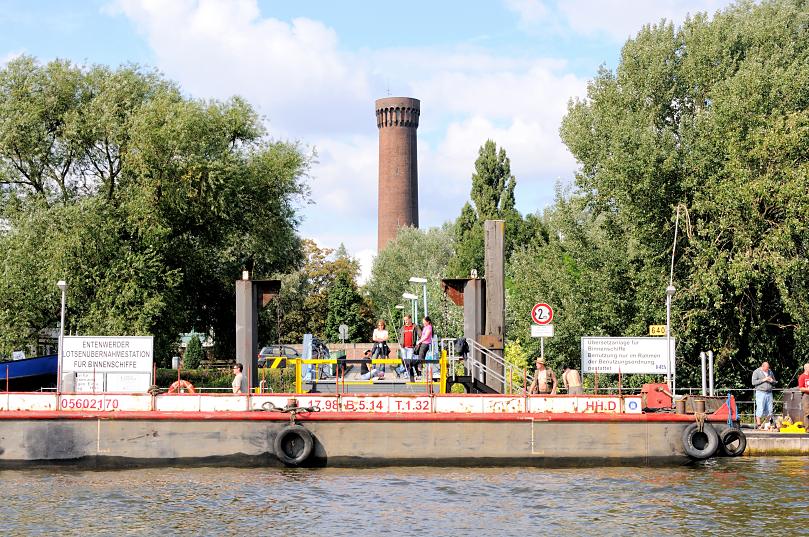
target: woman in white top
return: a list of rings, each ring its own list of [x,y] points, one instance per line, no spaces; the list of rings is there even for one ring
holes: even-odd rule
[[[390,351],[387,343],[389,335],[384,320],[380,319],[378,322],[376,327],[373,332],[372,339],[374,343],[371,359],[380,358],[387,358]],[[379,371],[378,377],[380,378],[384,377],[385,368],[384,364],[379,364],[368,369],[375,369]]]

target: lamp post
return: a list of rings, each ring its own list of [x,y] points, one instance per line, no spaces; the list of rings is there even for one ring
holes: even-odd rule
[[[413,314],[414,322],[418,323],[418,296],[412,293],[406,292],[402,294],[403,298],[411,301]]]
[[[423,285],[423,295],[424,317],[428,316],[427,297],[427,278],[417,277],[409,277],[409,282]]]
[[[672,376],[671,336],[670,328],[671,314],[671,302],[676,290],[674,286],[671,283],[666,289],[666,333],[667,355],[667,384],[673,399],[674,395],[674,386]]]
[[[63,344],[65,320],[65,310],[67,283],[63,280],[58,280],[57,285],[61,291],[61,313],[60,332],[58,346],[57,384],[57,394],[61,391],[62,372],[63,354]]]

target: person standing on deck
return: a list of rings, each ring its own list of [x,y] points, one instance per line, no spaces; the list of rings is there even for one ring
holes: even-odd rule
[[[413,362],[413,355],[416,342],[421,334],[421,330],[419,326],[413,323],[411,315],[405,315],[399,342],[402,354],[402,360],[403,366],[409,378],[410,382],[413,382],[415,377],[415,370]]]
[[[809,421],[809,362],[804,365],[804,371],[798,378],[798,387],[802,394],[802,413],[804,426],[806,426]]]
[[[762,423],[762,417],[766,417],[768,421],[773,413],[773,397],[772,393],[773,385],[776,381],[772,372],[769,367],[768,362],[763,362],[760,368],[756,369],[752,375],[752,384],[755,390],[755,419],[757,427],[761,427]]]
[[[372,337],[373,345],[373,351],[371,357],[373,359],[379,358],[386,359],[390,352],[387,342],[389,337],[389,334],[384,320],[380,319],[377,324],[377,326],[373,331]],[[385,367],[383,363],[376,367],[381,374],[379,378],[384,378]]]
[[[529,389],[529,394],[543,394],[556,395],[558,386],[557,378],[553,370],[546,368],[545,359],[539,356],[536,361],[536,368],[533,380]],[[549,384],[552,384],[552,388],[549,390]]]
[[[423,364],[432,343],[433,331],[432,320],[426,316],[423,319],[423,327],[420,335],[416,342],[416,346],[418,347],[418,364]],[[419,367],[417,366],[417,371],[420,375]]]
[[[240,363],[238,363],[233,366],[234,378],[232,382],[232,390],[234,394],[245,393],[246,391],[244,387],[243,365]]]
[[[562,376],[563,384],[569,395],[579,395],[583,394],[583,389],[581,379],[578,371],[572,367],[568,365],[565,370]]]

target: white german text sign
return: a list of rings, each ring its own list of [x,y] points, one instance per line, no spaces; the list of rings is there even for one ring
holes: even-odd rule
[[[654,337],[641,337],[637,338],[621,337],[583,337],[581,341],[581,349],[582,371],[586,373],[635,374],[655,374],[664,375],[668,370],[668,354],[666,346],[666,339]],[[672,363],[672,374],[675,368],[675,339],[671,338],[670,352]]]
[[[147,391],[152,381],[153,356],[153,336],[65,336],[63,342],[62,372],[76,373],[76,392],[96,391],[135,392]]]

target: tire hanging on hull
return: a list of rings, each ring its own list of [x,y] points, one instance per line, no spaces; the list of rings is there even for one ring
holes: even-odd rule
[[[702,423],[701,431],[698,423],[692,423],[683,431],[682,438],[684,449],[687,455],[694,459],[699,460],[708,459],[716,453],[720,445],[720,441],[719,436],[713,427],[710,423]]]
[[[285,464],[291,466],[299,466],[307,460],[313,451],[314,441],[311,432],[302,426],[298,425],[290,425],[285,427],[277,434],[273,444],[276,456]]]
[[[734,428],[726,428],[720,435],[719,447],[721,452],[724,456],[735,457],[742,455],[746,449],[747,443],[746,437],[740,429]],[[733,444],[737,442],[739,443],[734,447]]]

